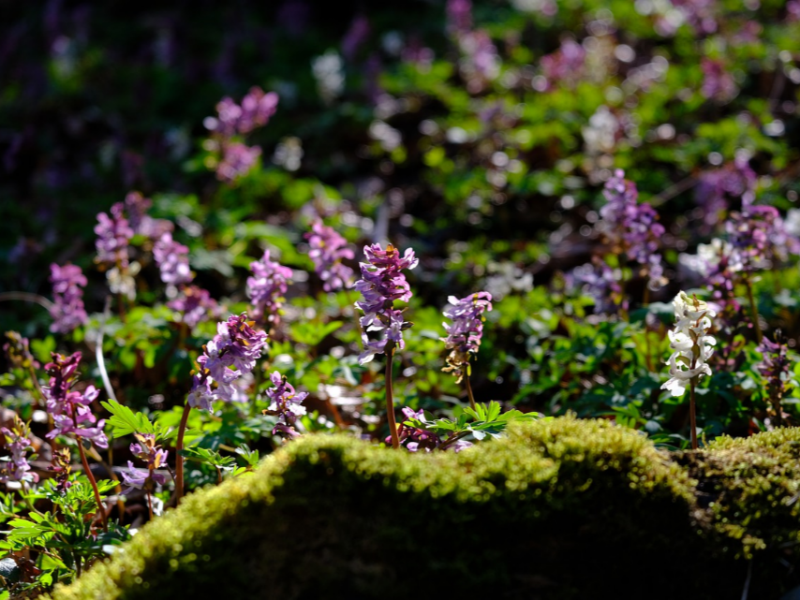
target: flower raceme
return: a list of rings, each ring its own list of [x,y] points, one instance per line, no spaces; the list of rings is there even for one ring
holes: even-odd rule
[[[269,388],[266,393],[271,403],[265,414],[278,415],[278,421],[272,431],[273,435],[281,433],[291,438],[300,436],[294,427],[298,418],[308,412],[302,403],[309,394],[305,392],[297,393],[292,385],[288,383],[286,378],[276,371],[271,374],[270,379],[274,387]]]
[[[354,259],[354,252],[348,248],[346,240],[331,227],[326,226],[319,220],[315,220],[312,226],[312,231],[305,234],[310,246],[309,256],[314,264],[315,270],[323,282],[323,289],[327,292],[351,288],[353,281],[353,270],[342,263],[342,259]]]
[[[91,404],[99,396],[99,391],[93,386],[88,386],[83,392],[75,391],[73,387],[77,381],[77,369],[81,359],[81,353],[77,352],[67,357],[55,353],[51,354],[53,361],[44,366],[50,376],[49,385],[43,389],[45,395],[47,412],[53,416],[54,429],[45,436],[51,439],[58,435],[74,434],[76,437],[90,440],[99,448],[104,449],[108,447],[108,440],[103,432],[104,420],[97,421],[91,409]]]
[[[31,447],[31,432],[27,425],[20,420],[18,416],[14,415],[13,424],[11,428],[4,427],[0,428],[4,441],[4,447],[10,454],[0,471],[0,482],[17,481],[28,481],[35,482],[39,480],[38,474],[32,472],[28,460],[27,454]]]
[[[416,268],[418,261],[412,249],[407,249],[401,258],[400,251],[389,243],[384,251],[378,243],[363,248],[367,261],[360,263],[362,279],[355,283],[355,288],[363,295],[363,300],[356,302],[354,306],[364,312],[360,322],[365,331],[363,335],[364,351],[359,357],[359,363],[364,364],[371,361],[375,354],[385,353],[387,344],[391,343],[401,349],[405,347],[401,332],[413,325],[409,322],[405,322],[402,311],[393,309],[394,300],[407,301],[413,296],[402,270]],[[385,332],[380,339],[371,341],[367,335],[369,331]]]
[[[680,292],[673,302],[676,321],[674,330],[669,332],[670,346],[673,351],[667,362],[670,368],[670,379],[662,385],[662,389],[668,389],[674,397],[683,395],[687,386],[702,375],[711,376],[711,370],[706,361],[711,357],[716,340],[708,332],[711,326],[711,320],[716,314],[709,308],[708,304],[694,297],[690,298],[685,292]]]
[[[155,484],[163,486],[166,481],[166,474],[154,472],[167,463],[168,452],[159,447],[153,434],[147,434],[135,433],[137,442],[130,444],[130,450],[133,455],[147,463],[147,469],[140,469],[135,467],[132,461],[128,461],[128,468],[122,471],[123,482],[131,488],[143,489],[148,479],[152,479]]]
[[[53,291],[54,303],[50,313],[54,321],[50,327],[51,331],[57,333],[67,333],[88,321],[83,301],[83,289],[88,283],[79,266],[69,264],[62,266],[51,264],[50,268],[51,272],[50,279]]]
[[[164,232],[155,244],[153,248],[153,252],[155,260],[160,270],[160,275],[163,282],[170,285],[178,285],[188,283],[192,281],[193,275],[190,269],[188,259],[188,247],[173,240],[171,232]]]
[[[442,339],[450,353],[447,359],[448,366],[442,369],[446,372],[453,372],[460,383],[465,374],[469,377],[469,353],[476,354],[480,346],[483,330],[484,312],[492,310],[492,295],[482,290],[459,300],[454,296],[449,297],[450,306],[446,307],[443,312],[444,316],[451,320],[452,324],[442,323],[449,336]]]
[[[261,260],[252,262],[250,268],[253,274],[247,281],[247,293],[253,306],[253,315],[257,320],[275,325],[280,321],[279,312],[284,300],[283,296],[286,292],[292,276],[292,270],[270,260],[270,251],[266,250]]]
[[[235,380],[252,371],[266,344],[267,333],[253,329],[254,322],[247,320],[247,314],[229,317],[228,321],[219,323],[217,329],[218,333],[204,348],[204,353],[198,360],[198,370],[193,379],[193,385],[188,397],[189,406],[211,411],[213,401],[218,400],[230,402],[239,397],[240,391],[233,384]]]

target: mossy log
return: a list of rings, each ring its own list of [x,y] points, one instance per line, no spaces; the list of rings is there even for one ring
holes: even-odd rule
[[[701,452],[660,452],[641,434],[603,421],[564,418],[512,426],[506,437],[458,453],[410,454],[377,447],[345,436],[306,436],[267,458],[255,473],[188,496],[181,506],[145,527],[109,561],[96,565],[74,584],[54,591],[53,600],[216,598],[409,598],[459,594],[473,599],[486,595],[531,599],[638,598],[739,598],[747,584],[750,598],[773,599],[798,582],[791,566],[798,563],[800,456],[800,430],[786,429],[741,440],[722,439]]]

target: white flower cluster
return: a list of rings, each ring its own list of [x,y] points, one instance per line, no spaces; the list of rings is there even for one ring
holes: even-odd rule
[[[668,389],[674,397],[683,395],[690,381],[703,375],[711,376],[711,370],[706,361],[711,357],[716,340],[708,333],[714,313],[705,302],[699,300],[695,297],[691,298],[682,290],[673,302],[676,321],[675,330],[668,332],[673,352],[667,362],[670,368],[670,379],[662,385],[662,389]]]

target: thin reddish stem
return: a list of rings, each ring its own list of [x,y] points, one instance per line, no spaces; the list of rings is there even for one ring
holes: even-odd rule
[[[395,416],[393,397],[392,374],[392,366],[394,353],[395,349],[393,343],[389,342],[387,345],[385,380],[386,398],[387,416],[392,442],[392,448],[399,449],[400,445]]]
[[[187,403],[185,406],[180,423],[176,444],[176,464],[175,473],[176,495],[176,507],[179,503],[184,493],[184,459],[181,453],[184,442],[184,437],[189,415],[192,407]]]

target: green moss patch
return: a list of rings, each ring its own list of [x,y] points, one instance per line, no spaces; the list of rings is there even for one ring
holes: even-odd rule
[[[739,598],[753,557],[751,597],[771,598],[793,583],[783,562],[796,556],[793,546],[800,530],[796,501],[800,435],[792,429],[743,440],[721,440],[706,451],[672,456],[656,449],[642,434],[604,422],[564,418],[511,427],[507,437],[455,453],[412,454],[384,449],[344,436],[308,436],[267,458],[256,473],[189,496],[180,507],[142,529],[114,558],[93,568],[72,586],[57,590],[53,600],[137,598],[405,598],[444,594],[493,595],[526,598]]]

